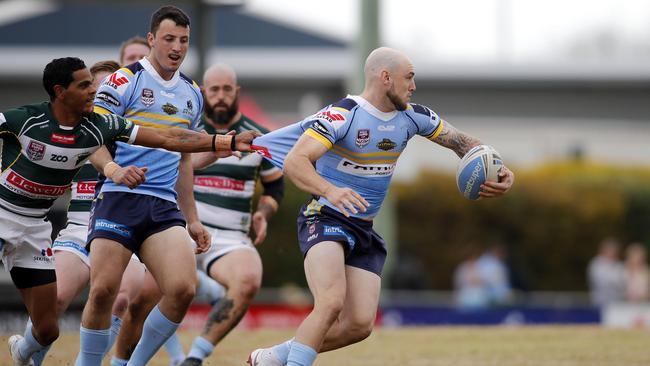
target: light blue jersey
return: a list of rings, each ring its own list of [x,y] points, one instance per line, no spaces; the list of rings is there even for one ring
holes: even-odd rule
[[[177,71],[170,81],[162,79],[147,59],[143,59],[119,70],[106,78],[98,90],[95,101],[95,111],[99,113],[113,113],[127,118],[137,125],[158,128],[182,128],[194,130],[203,129],[200,125],[203,101],[199,87],[193,81]],[[116,163],[122,166],[135,165],[139,167],[148,167],[146,182],[131,190],[124,185],[117,185],[107,178],[100,192],[126,192],[152,195],[172,202],[176,201],[175,185],[177,180],[180,153],[164,150],[130,145],[119,142],[112,146],[108,146]]]
[[[339,187],[348,187],[354,190],[367,200],[370,206],[365,213],[360,212],[353,217],[369,219],[377,214],[386,195],[397,160],[411,138],[417,134],[430,139],[436,138],[444,126],[437,114],[427,107],[411,103],[405,111],[381,112],[360,96],[350,96],[323,109],[317,113],[301,121],[255,139],[253,143],[258,151],[277,166],[282,168],[286,155],[302,134],[306,134],[321,142],[329,149],[316,163],[316,171],[329,182]],[[324,205],[340,211],[323,197],[316,197],[304,214],[308,215]]]

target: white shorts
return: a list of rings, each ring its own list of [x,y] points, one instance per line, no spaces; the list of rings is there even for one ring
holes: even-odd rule
[[[6,270],[9,271],[14,267],[37,269],[54,269],[54,260],[51,248],[51,238],[52,228],[51,223],[43,218],[35,218],[18,215],[0,208],[0,254]]]
[[[83,261],[86,266],[90,267],[89,251],[85,249],[88,232],[88,226],[68,223],[66,227],[60,231],[52,246],[53,251],[65,251],[70,252],[78,256]]]
[[[90,253],[85,249],[88,233],[88,226],[69,223],[64,229],[60,231],[52,246],[52,251],[65,251],[70,252],[78,256],[86,266],[90,267]],[[132,254],[131,259],[139,262],[139,258],[134,254]]]
[[[207,252],[197,255],[197,268],[208,274],[208,267],[218,258],[232,251],[241,249],[248,250],[256,250],[249,236],[243,232],[232,230],[224,230],[206,227],[210,231],[212,238],[211,246]]]

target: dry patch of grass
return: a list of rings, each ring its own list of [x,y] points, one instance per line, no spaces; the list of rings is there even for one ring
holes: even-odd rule
[[[319,355],[315,365],[358,365],[455,366],[618,366],[650,365],[650,330],[624,330],[585,326],[555,326],[551,327],[526,327],[516,328],[494,327],[434,327],[390,329],[378,329],[365,341],[340,350]],[[293,330],[273,330],[241,331],[235,330],[223,341],[204,365],[209,366],[245,365],[245,361],[250,351],[261,346],[268,346],[285,340],[293,336]],[[68,333],[62,335],[50,352],[44,364],[48,366],[72,366],[78,350],[78,334]],[[10,364],[6,343],[8,337],[4,336],[0,338],[0,365]],[[156,366],[166,366],[169,361],[162,350],[149,365]],[[181,340],[187,353],[195,333],[181,332]]]

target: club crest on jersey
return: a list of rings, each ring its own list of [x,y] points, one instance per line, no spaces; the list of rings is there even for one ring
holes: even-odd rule
[[[26,152],[29,159],[33,161],[37,161],[42,160],[45,154],[46,146],[43,144],[36,141],[31,141],[29,144]]]
[[[357,135],[355,143],[357,146],[361,148],[369,144],[370,138],[370,130],[368,129],[360,129],[358,130],[357,131]]]
[[[375,145],[380,149],[386,151],[394,149],[396,147],[396,143],[391,140],[387,138],[384,138],[384,139]]]
[[[172,115],[177,113],[178,112],[178,108],[172,104],[168,102],[162,106],[163,111],[169,115]]]
[[[141,101],[145,106],[149,107],[153,105],[155,101],[155,98],[153,90],[147,88],[143,88],[141,94]]]

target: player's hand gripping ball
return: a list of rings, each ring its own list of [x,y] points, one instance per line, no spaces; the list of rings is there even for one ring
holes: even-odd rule
[[[499,171],[504,165],[500,155],[495,149],[487,145],[479,145],[471,149],[461,160],[458,166],[456,178],[457,186],[461,194],[466,198],[470,200],[479,200],[480,186],[487,180],[494,181],[498,181],[498,175]]]

